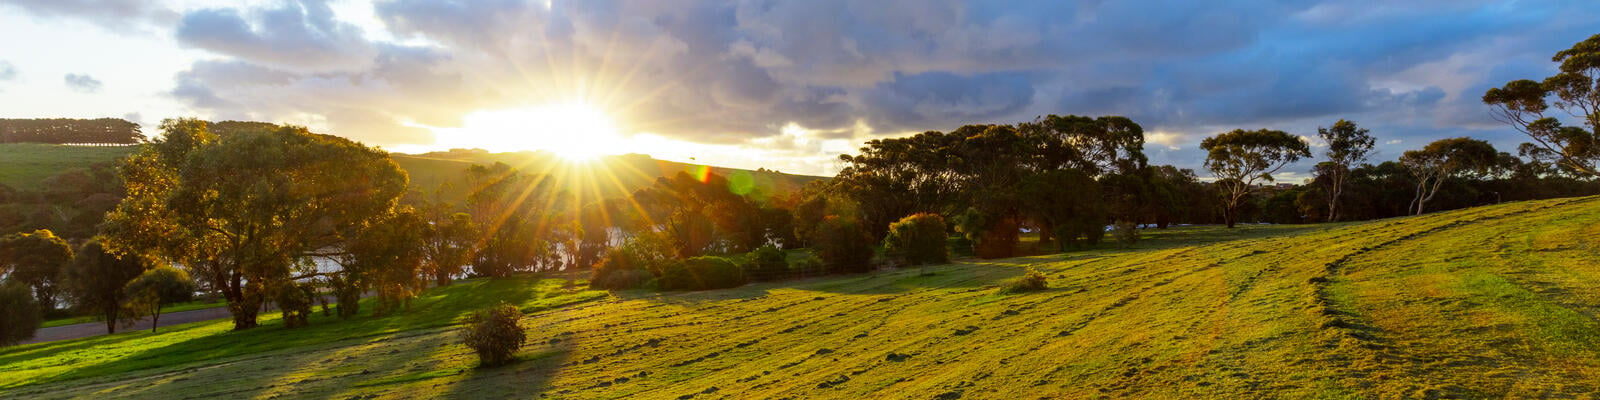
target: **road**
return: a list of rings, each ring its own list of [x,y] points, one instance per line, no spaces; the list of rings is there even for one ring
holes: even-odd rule
[[[33,338],[20,344],[28,344],[82,338],[107,334],[104,321],[93,322],[37,329]],[[163,313],[160,318],[160,327],[217,319],[232,318],[226,306],[205,309],[167,313]],[[130,328],[124,328],[120,323],[117,327],[118,332],[145,330],[151,329],[151,318],[147,317],[138,321]],[[263,313],[278,311],[275,304],[269,303]],[[338,301],[329,296],[328,300],[330,304]],[[370,293],[363,296],[367,297]]]

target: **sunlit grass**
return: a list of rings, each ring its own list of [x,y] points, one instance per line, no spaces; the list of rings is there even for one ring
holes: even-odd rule
[[[513,365],[482,370],[452,330],[420,322],[384,323],[382,319],[320,324],[328,333],[261,328],[261,337],[239,335],[217,355],[190,344],[229,332],[178,333],[190,338],[167,344],[133,335],[71,342],[87,346],[77,356],[21,348],[0,352],[0,382],[24,381],[0,397],[136,396],[378,398],[416,397],[697,398],[1249,398],[1562,397],[1591,393],[1600,377],[1596,313],[1600,308],[1600,258],[1586,239],[1600,232],[1600,198],[1528,202],[1372,222],[1298,226],[1190,227],[1146,231],[1146,239],[1130,249],[1110,246],[1086,251],[749,285],[735,289],[684,293],[617,292],[598,301],[537,311],[522,322],[531,338]],[[999,285],[1031,267],[1049,276],[1049,290],[999,295]],[[553,287],[528,291],[564,304],[594,292],[562,294]],[[33,371],[76,361],[87,360],[89,367]],[[146,356],[118,346],[162,350]],[[476,296],[480,289],[434,295]]]

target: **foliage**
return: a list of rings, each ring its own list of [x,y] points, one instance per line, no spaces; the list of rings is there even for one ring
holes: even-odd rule
[[[238,132],[217,138],[202,120],[167,120],[162,126],[165,135],[122,163],[122,173],[130,194],[107,219],[107,246],[118,252],[154,256],[188,266],[226,297],[237,329],[256,327],[256,314],[271,290],[285,286],[296,266],[321,250],[340,247],[356,231],[391,212],[408,181],[383,151],[333,136],[314,134],[296,126]]]
[[[290,281],[279,282],[274,292],[275,305],[280,309],[285,328],[297,328],[309,326],[309,319],[312,312],[312,307],[315,303],[319,295],[315,292],[315,286],[308,282]]]
[[[1030,268],[1022,275],[1009,280],[1002,286],[1001,293],[1018,293],[1040,291],[1048,289],[1048,278],[1043,274],[1032,268]]]
[[[145,139],[138,124],[118,118],[79,119],[58,118],[47,119],[0,119],[0,143],[40,143],[63,144],[135,144]]]
[[[1502,87],[1489,89],[1481,99],[1496,111],[1498,119],[1527,135],[1533,142],[1524,144],[1525,153],[1536,161],[1552,163],[1564,171],[1595,177],[1600,175],[1600,34],[1596,34],[1554,55],[1552,61],[1560,63],[1559,72],[1541,81],[1522,79],[1509,82]],[[1580,119],[1581,126],[1565,126],[1556,116],[1555,109]]]
[[[909,265],[934,264],[949,262],[949,252],[947,246],[946,224],[940,215],[928,213],[920,213],[908,216],[890,225],[889,232],[884,242],[886,254],[901,259]]]
[[[1208,153],[1205,164],[1218,180],[1215,184],[1220,187],[1224,202],[1224,218],[1228,227],[1233,227],[1238,220],[1239,206],[1254,189],[1258,182],[1273,182],[1272,174],[1285,166],[1302,158],[1311,156],[1309,145],[1297,137],[1281,131],[1265,129],[1251,130],[1236,129],[1232,131],[1219,134],[1202,140],[1200,148]]]
[[[63,289],[60,277],[64,267],[73,259],[73,252],[65,240],[56,236],[50,230],[39,230],[29,233],[17,233],[0,236],[0,275],[4,275],[8,280],[26,285],[31,288],[41,312],[48,313],[54,310],[59,294]]]
[[[422,276],[425,243],[424,236],[428,226],[420,214],[408,208],[403,209],[383,217],[360,231],[345,246],[346,255],[340,273],[345,283],[354,287],[345,291],[368,290],[374,292],[378,300],[373,315],[379,316],[398,310],[426,286]],[[339,295],[341,315],[347,315],[343,308],[356,306],[349,293]]]
[[[26,285],[14,282],[2,282],[0,286],[0,347],[10,346],[33,338],[42,321],[42,314],[31,293],[31,289]]]
[[[423,274],[433,277],[435,284],[441,286],[449,284],[453,276],[461,274],[464,266],[472,260],[479,230],[471,215],[466,213],[447,213],[439,211],[429,214],[433,218],[423,231],[422,251],[424,256]]]
[[[811,252],[807,251],[800,257],[794,259],[789,262],[788,269],[791,273],[802,277],[817,276],[825,273],[825,265],[821,258]]]
[[[1112,229],[1113,237],[1122,247],[1131,247],[1139,241],[1139,234],[1138,225],[1130,221],[1119,221],[1114,224]]]
[[[780,279],[788,276],[788,268],[787,253],[777,246],[767,245],[758,248],[747,254],[742,267],[747,278],[757,281],[767,281]]]
[[[475,275],[503,278],[510,276],[513,272],[551,268],[549,254],[553,243],[550,229],[556,225],[547,219],[567,205],[550,191],[550,182],[542,177],[524,174],[502,163],[489,166],[474,165],[467,171],[467,183],[472,190],[467,197],[467,206],[475,220],[474,224],[480,228],[480,242],[472,264]]]
[[[151,332],[156,332],[162,311],[166,306],[190,301],[196,289],[196,285],[188,274],[182,270],[169,266],[159,266],[145,271],[126,285],[125,289],[128,299],[129,314],[137,317],[148,316],[152,317]]]
[[[704,290],[736,287],[745,283],[745,277],[741,268],[733,262],[725,258],[709,256],[702,256],[681,260],[673,260],[662,265],[659,280],[660,288],[664,290]]]
[[[472,314],[463,328],[463,342],[477,354],[482,366],[494,366],[503,365],[515,360],[515,354],[526,341],[526,334],[518,324],[523,315],[518,308],[508,303],[502,302]]]
[[[605,257],[593,267],[590,281],[595,287],[605,289],[629,289],[642,287],[659,274],[664,264],[673,261],[675,254],[674,245],[664,235],[651,233],[642,233],[627,241],[617,248],[607,252]]]
[[[1498,154],[1491,144],[1484,141],[1462,137],[1441,139],[1431,143],[1422,149],[1407,151],[1401,157],[1400,162],[1417,180],[1415,194],[1410,207],[1418,214],[1423,214],[1425,203],[1433,198],[1445,181],[1460,174],[1484,174],[1494,167]]]
[[[122,322],[129,325],[143,316],[136,310],[127,310],[126,302],[131,298],[126,290],[128,284],[151,267],[149,262],[136,255],[118,255],[107,252],[99,241],[90,241],[81,246],[64,275],[65,283],[77,308],[97,314],[106,324],[107,333],[115,333],[117,323]]]
[[[1358,126],[1353,122],[1340,119],[1333,124],[1331,128],[1318,127],[1318,135],[1327,146],[1325,154],[1329,161],[1319,164],[1316,169],[1319,176],[1327,176],[1329,185],[1327,221],[1337,221],[1339,201],[1348,178],[1350,169],[1364,162],[1372,152],[1376,139],[1369,134],[1369,130]]]
[[[829,272],[865,272],[874,269],[871,261],[874,251],[871,238],[859,222],[834,216],[828,216],[819,224],[812,240],[820,258]]]

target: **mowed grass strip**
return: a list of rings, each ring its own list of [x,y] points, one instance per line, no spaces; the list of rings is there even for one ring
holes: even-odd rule
[[[16,188],[33,190],[42,188],[41,185],[46,178],[76,168],[85,168],[95,163],[115,161],[137,150],[137,146],[108,146],[104,147],[84,146],[73,146],[33,143],[0,143],[0,184]]]
[[[1582,237],[1593,237],[1600,199],[1584,198],[1506,204],[1409,218],[1314,226],[1252,226],[1231,231],[1204,226],[1153,232],[1138,246],[786,282],[754,284],[735,289],[686,293],[617,292],[604,299],[536,312],[523,321],[531,337],[517,364],[493,369],[474,369],[475,358],[450,328],[432,327],[273,350],[220,360],[174,355],[169,365],[129,373],[108,369],[41,378],[0,397],[270,397],[276,395],[325,398],[496,397],[720,399],[751,398],[1174,398],[1374,398],[1443,395],[1572,395],[1593,380],[1595,290],[1597,256]],[[1051,290],[1000,295],[999,285],[1031,267],[1048,275]]]

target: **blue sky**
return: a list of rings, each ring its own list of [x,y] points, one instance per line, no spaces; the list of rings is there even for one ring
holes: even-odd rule
[[[509,149],[588,145],[610,152],[643,152],[662,158],[827,175],[839,168],[836,156],[870,139],[977,123],[1014,123],[1046,114],[1125,115],[1146,127],[1151,161],[1199,169],[1201,137],[1236,128],[1275,128],[1306,136],[1340,118],[1355,120],[1379,136],[1379,161],[1445,136],[1486,138],[1508,152],[1524,139],[1493,120],[1479,98],[1485,89],[1517,78],[1543,78],[1555,70],[1550,55],[1600,31],[1600,8],[1586,1],[1344,1],[1220,2],[1168,1],[734,1],[271,1],[236,3],[177,1],[0,0],[0,117],[125,117],[152,128],[162,118],[185,116],[294,123],[400,151],[469,146]],[[581,121],[549,121],[567,114],[601,115],[607,131],[574,133]],[[1284,180],[1304,178],[1308,164],[1285,169]]]

